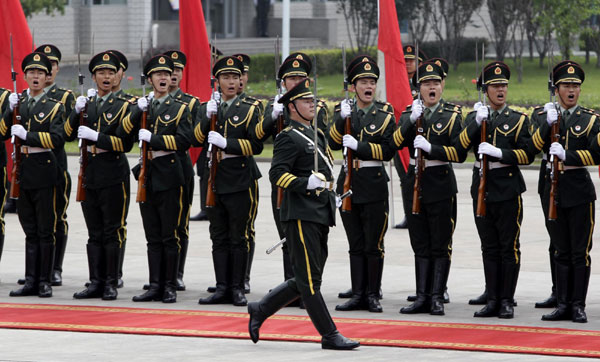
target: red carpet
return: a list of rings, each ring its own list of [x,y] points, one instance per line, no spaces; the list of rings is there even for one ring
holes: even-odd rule
[[[600,357],[600,332],[568,329],[452,323],[438,323],[366,319],[334,318],[339,330],[346,336],[359,341],[364,345],[502,352],[589,357]],[[247,332],[248,314],[239,313],[87,306],[20,304],[0,303],[0,328],[30,329],[88,332],[143,334],[247,339],[251,343]],[[280,314],[272,317],[263,324],[260,335],[262,340],[319,342],[320,338],[308,318],[304,316],[292,316]]]

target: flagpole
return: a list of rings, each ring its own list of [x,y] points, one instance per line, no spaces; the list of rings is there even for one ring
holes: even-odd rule
[[[289,55],[290,51],[290,0],[283,0],[282,2],[283,6],[282,11],[282,47],[281,51],[282,61]]]

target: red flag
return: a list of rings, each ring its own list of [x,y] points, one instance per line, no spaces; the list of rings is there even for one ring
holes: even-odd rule
[[[23,11],[19,0],[2,0],[0,3],[0,47],[3,51],[0,54],[0,87],[8,89],[14,92],[14,88],[11,76],[10,34],[12,34],[13,49],[14,57],[14,68],[17,73],[17,89],[19,92],[28,87],[21,71],[21,63],[25,56],[31,53],[32,41],[32,37]],[[9,155],[12,151],[12,144],[8,140],[5,144]],[[7,170],[12,169],[12,159],[8,156],[7,163]]]
[[[203,12],[201,0],[180,0],[179,18],[180,24],[180,48],[182,52],[186,54],[187,60],[181,83],[181,89],[185,92],[198,97],[202,101],[208,101],[211,95],[210,76],[211,76],[210,61],[211,55]],[[190,156],[193,164],[195,163],[200,153],[201,148],[190,148]]]
[[[399,121],[401,114],[412,101],[412,96],[406,69],[399,25],[397,17],[396,6],[394,0],[379,0],[379,28],[378,49],[384,53],[385,64],[386,88],[387,101],[394,106],[396,120]],[[410,158],[408,148],[405,147],[398,151],[405,170],[407,170]]]

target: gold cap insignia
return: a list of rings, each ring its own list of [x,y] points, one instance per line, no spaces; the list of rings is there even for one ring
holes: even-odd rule
[[[371,65],[367,63],[366,65],[365,63],[364,69],[368,71],[371,70]]]
[[[110,59],[110,55],[109,57],[108,53],[105,53],[103,56],[102,60],[105,61],[109,61]]]
[[[234,62],[233,59],[229,58],[227,61],[227,65],[229,66],[233,66]]]
[[[305,82],[305,87],[308,88],[309,88],[310,84],[310,81],[307,79]]]
[[[158,63],[161,64],[165,64],[166,62],[164,57],[160,57],[158,60]]]
[[[177,52],[173,52],[171,56],[171,58],[176,59],[178,59],[178,54]]]
[[[41,58],[40,57],[38,54],[35,54],[33,58],[34,61],[40,61]]]
[[[496,67],[494,71],[494,72],[496,75],[500,75],[502,72],[500,67]]]
[[[433,68],[431,64],[429,64],[428,66],[427,64],[426,71],[428,72],[432,72],[433,70]]]
[[[44,53],[51,53],[51,48],[48,46],[47,45],[44,49]]]
[[[412,47],[408,46],[406,49],[407,53],[411,53],[412,51]]]
[[[299,67],[299,63],[296,59],[292,64],[292,65],[294,68],[298,68]]]
[[[570,66],[567,71],[569,75],[570,74],[574,74],[575,72],[575,70],[573,66]]]

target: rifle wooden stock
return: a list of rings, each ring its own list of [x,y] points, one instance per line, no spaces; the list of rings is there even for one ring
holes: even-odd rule
[[[281,204],[283,199],[284,188],[278,187],[277,192],[277,201],[276,208],[279,209],[281,208]],[[284,126],[284,121],[283,114],[280,114],[277,120],[276,126],[277,130],[277,134],[278,134],[283,130]]]
[[[476,217],[486,217],[486,195],[487,181],[488,159],[488,155],[482,154],[480,160],[480,173],[479,178],[478,196],[476,210]],[[487,140],[486,136],[487,132],[487,120],[484,119],[481,123],[480,142],[486,142]]]
[[[146,195],[147,187],[147,177],[148,155],[148,142],[142,142],[142,148],[140,158],[140,165],[141,163],[140,171],[138,177],[138,187],[137,191],[136,202],[143,203],[147,201],[147,193]],[[147,111],[144,111],[142,115],[141,124],[141,128],[147,129]]]
[[[20,172],[19,172],[21,161],[21,141],[18,137],[14,136],[13,150],[12,157],[13,161],[11,173],[11,187],[9,197],[13,199],[18,199],[20,194]],[[20,124],[20,112],[19,108],[20,99],[19,101],[13,110],[12,121],[12,125],[16,125]]]
[[[558,157],[554,156],[552,157],[551,174],[551,183],[549,199],[548,218],[549,221],[553,221],[557,219],[557,203],[558,183],[559,165],[559,161]],[[552,142],[560,142],[560,133],[559,129],[560,126],[561,116],[559,112],[558,120],[551,126]]]
[[[215,182],[218,164],[218,148],[212,144],[211,151],[209,156],[210,162],[210,166],[206,199],[206,207],[209,208],[216,206],[215,187]],[[210,128],[211,131],[216,131],[217,115],[216,113],[213,113],[211,117]]]
[[[85,180],[85,174],[88,163],[88,156],[87,145],[88,141],[85,139],[80,139],[80,167],[78,176],[78,180],[76,198],[76,202],[86,201]],[[84,109],[81,111],[79,121],[79,126],[87,126],[87,104]]]
[[[353,155],[353,150],[347,147],[346,152],[346,159],[345,161],[347,166],[346,173],[343,186],[343,195],[351,189],[352,181]],[[341,212],[351,212],[352,210],[351,197],[347,197],[342,201]],[[350,135],[352,130],[351,121],[351,117],[346,117],[345,122],[345,134]]]
[[[413,189],[413,193],[412,214],[416,215],[420,215],[421,205],[421,196],[422,188],[421,184],[423,175],[424,167],[424,159],[422,150],[417,148],[416,151],[415,164],[416,162],[415,171],[415,176]],[[416,136],[423,135],[422,117],[419,117],[416,122]]]

